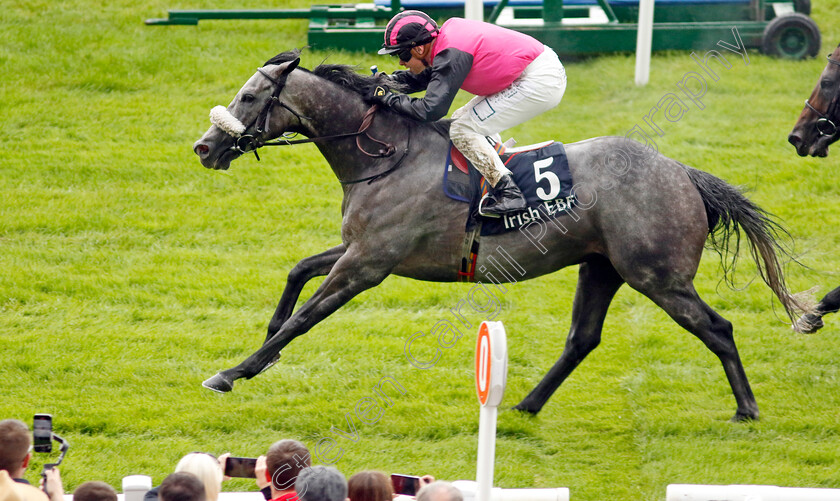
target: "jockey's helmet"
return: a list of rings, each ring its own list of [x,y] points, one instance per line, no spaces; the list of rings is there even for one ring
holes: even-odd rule
[[[438,36],[439,30],[437,23],[426,14],[416,10],[406,10],[393,17],[386,26],[383,47],[377,52],[383,55],[394,54],[409,50],[413,47],[426,44]]]

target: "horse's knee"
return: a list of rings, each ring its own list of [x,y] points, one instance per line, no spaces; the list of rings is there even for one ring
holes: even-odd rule
[[[576,332],[572,332],[566,340],[565,351],[575,359],[584,357],[596,348],[600,343],[602,337],[598,334],[583,334]]]
[[[310,267],[306,264],[305,260],[296,264],[290,271],[287,277],[287,283],[297,283],[305,279],[308,275],[310,271]]]

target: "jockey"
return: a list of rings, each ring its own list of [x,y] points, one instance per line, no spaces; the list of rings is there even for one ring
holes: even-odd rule
[[[482,214],[492,216],[525,209],[526,203],[518,186],[486,137],[495,136],[504,130],[524,122],[559,104],[566,88],[565,70],[554,51],[530,36],[489,23],[452,17],[440,27],[425,13],[409,9],[394,16],[386,27],[384,44],[379,53],[400,57],[400,64],[408,69],[395,72],[390,77],[404,85],[408,93],[426,90],[425,97],[419,98],[372,89],[368,94],[368,100],[387,106],[402,114],[423,122],[439,120],[446,115],[459,89],[463,89],[475,95],[473,99],[453,113],[450,134],[453,143],[493,187],[492,196],[481,209]]]

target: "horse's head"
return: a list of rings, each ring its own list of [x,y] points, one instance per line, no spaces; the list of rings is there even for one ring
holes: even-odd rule
[[[247,152],[254,151],[265,142],[288,132],[304,132],[295,128],[300,125],[301,116],[279,98],[286,84],[286,80],[299,63],[297,52],[290,52],[286,61],[275,58],[259,69],[244,85],[227,108],[219,106],[210,111],[212,126],[194,145],[193,149],[205,167],[216,169],[227,169],[232,161]]]
[[[828,56],[828,62],[809,98],[805,102],[805,107],[802,112],[788,139],[800,156],[809,155],[823,157],[827,156],[829,146],[840,138],[840,45],[833,53]]]

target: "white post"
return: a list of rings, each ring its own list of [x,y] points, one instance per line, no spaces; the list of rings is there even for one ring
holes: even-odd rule
[[[495,444],[497,424],[498,408],[495,406],[490,407],[482,406],[480,410],[477,458],[477,466],[476,481],[478,489],[476,499],[479,501],[490,501],[494,475]]]
[[[476,501],[490,501],[493,484],[496,430],[498,407],[503,397],[507,370],[507,350],[505,332],[502,322],[491,322],[483,321],[479,328],[476,349],[476,389],[480,404],[478,447],[477,451],[476,492]]]
[[[465,19],[475,20],[479,21],[483,21],[483,0],[465,0]]]
[[[643,86],[647,84],[649,79],[651,54],[654,4],[654,0],[640,0],[636,51],[635,82],[637,86]]]

